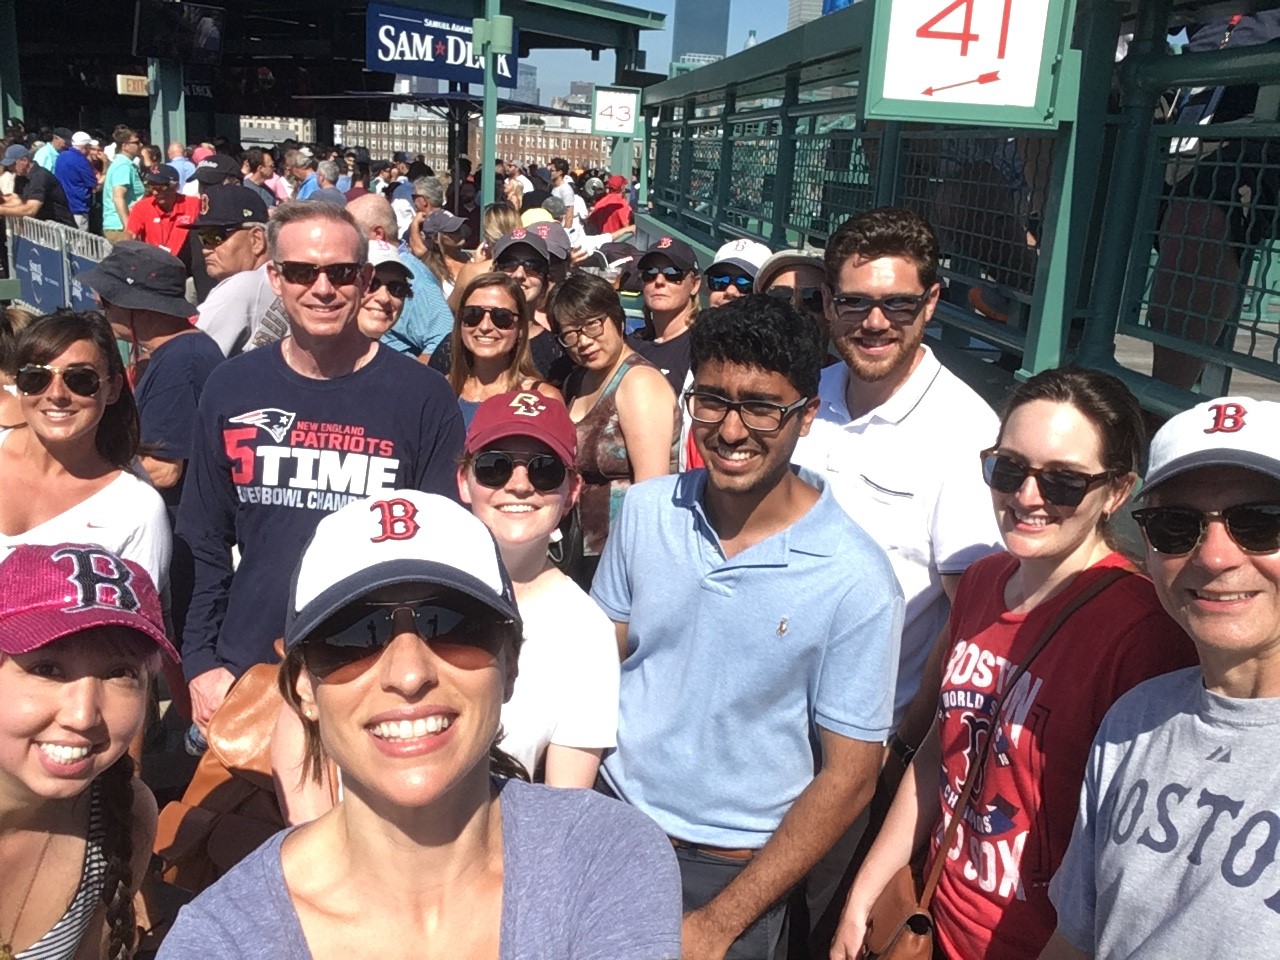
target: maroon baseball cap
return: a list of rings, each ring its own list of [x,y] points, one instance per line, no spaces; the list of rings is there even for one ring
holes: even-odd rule
[[[11,655],[30,652],[82,631],[101,626],[122,626],[149,637],[175,663],[181,659],[166,634],[160,600],[149,575],[136,563],[123,559],[100,546],[85,544],[61,544],[52,546],[20,545],[0,564],[0,652]]]
[[[512,391],[486,399],[478,408],[466,436],[465,449],[466,453],[475,453],[494,442],[509,437],[528,437],[545,443],[567,466],[574,467],[576,463],[577,432],[565,405],[561,402],[533,391]]]

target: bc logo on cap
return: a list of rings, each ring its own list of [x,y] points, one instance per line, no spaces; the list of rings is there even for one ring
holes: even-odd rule
[[[72,570],[67,579],[76,589],[76,606],[64,608],[65,613],[75,613],[93,609],[108,609],[135,612],[142,606],[133,585],[133,573],[124,562],[105,552],[88,547],[65,547],[51,554],[53,561],[71,560]]]
[[[509,405],[513,410],[515,416],[538,417],[546,408],[539,395],[531,393],[520,393],[514,397]]]

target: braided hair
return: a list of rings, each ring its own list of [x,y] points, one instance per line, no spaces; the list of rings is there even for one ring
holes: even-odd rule
[[[125,960],[132,955],[136,939],[136,919],[132,893],[133,887],[132,867],[133,847],[132,839],[133,817],[133,761],[126,752],[99,777],[104,825],[104,852],[107,862],[101,896],[105,908],[109,934],[106,960]]]

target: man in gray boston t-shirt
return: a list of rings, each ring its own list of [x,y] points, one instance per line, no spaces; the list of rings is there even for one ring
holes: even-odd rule
[[[1280,738],[1280,404],[1229,396],[1204,403],[1171,419],[1153,438],[1144,509],[1134,511],[1147,543],[1147,564],[1163,606],[1194,640],[1202,666],[1161,676],[1136,687],[1110,708],[1093,743],[1071,846],[1049,890],[1058,913],[1058,929],[1040,960],[1145,958],[1280,957],[1280,768],[1275,747]]]

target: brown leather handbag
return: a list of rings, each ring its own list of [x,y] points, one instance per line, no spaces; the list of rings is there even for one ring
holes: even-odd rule
[[[234,685],[207,727],[208,750],[201,758],[192,780],[180,801],[169,802],[160,814],[154,851],[163,863],[163,880],[181,889],[195,893],[205,889],[286,824],[277,801],[271,768],[270,745],[282,699],[277,687],[278,664],[259,664],[248,669]]]
[[[929,907],[945,865],[946,853],[953,845],[964,813],[971,799],[978,773],[984,766],[1007,694],[1065,621],[1082,606],[1116,581],[1132,573],[1130,569],[1114,568],[1105,571],[1061,610],[1047,626],[1026,658],[1011,675],[1005,687],[1006,693],[992,711],[992,724],[965,781],[958,801],[927,878],[922,881],[914,866],[909,863],[894,874],[873,905],[868,917],[862,952],[863,960],[932,960],[934,953],[933,923]]]

